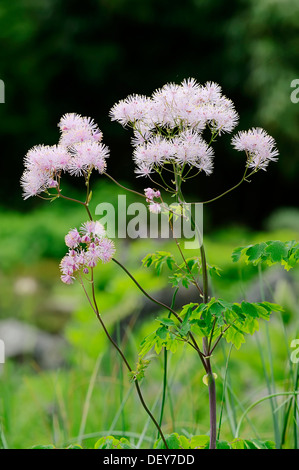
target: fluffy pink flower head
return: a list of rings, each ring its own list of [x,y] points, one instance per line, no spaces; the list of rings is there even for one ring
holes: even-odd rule
[[[62,282],[69,284],[73,283],[76,275],[80,271],[84,274],[88,274],[90,268],[95,268],[99,261],[106,263],[110,261],[115,252],[114,243],[106,237],[104,227],[97,221],[89,221],[82,224],[80,231],[73,229],[69,231],[65,238],[66,245],[69,247],[69,251],[63,258],[60,263],[61,277]]]
[[[116,104],[110,111],[111,119],[119,122],[124,126],[128,125],[133,128],[134,134],[132,144],[134,148],[133,156],[136,166],[135,172],[138,176],[148,176],[155,171],[159,173],[169,164],[173,169],[173,164],[177,167],[179,172],[190,171],[186,166],[193,167],[198,170],[203,171],[208,175],[213,172],[213,151],[208,143],[203,139],[202,134],[205,129],[209,129],[212,135],[211,144],[220,134],[232,132],[238,122],[238,115],[231,100],[224,96],[220,86],[213,82],[208,82],[204,85],[199,84],[194,78],[189,78],[180,84],[168,83],[153,93],[151,97],[132,95]],[[168,166],[168,170],[173,171]]]
[[[91,171],[95,169],[100,173],[104,172],[106,168],[106,160],[109,156],[109,149],[104,145],[100,143],[93,141],[87,141],[78,143],[72,145],[69,149],[72,155],[72,158],[69,165],[68,169],[69,173],[76,176],[80,176],[85,173]]]
[[[156,165],[161,166],[166,162],[170,161],[175,151],[171,141],[167,140],[158,135],[149,139],[146,144],[136,146],[134,150],[133,157],[137,165],[146,164],[152,167]]]
[[[24,199],[37,195],[49,189],[57,186],[57,178],[62,172],[67,170],[71,157],[65,148],[60,145],[47,146],[43,145],[37,145],[28,151],[24,160],[24,165],[25,169],[21,178],[21,185],[23,189],[23,195]]]
[[[232,140],[232,144],[235,149],[239,151],[245,151],[247,155],[247,166],[256,170],[261,169],[265,170],[270,161],[277,161],[279,153],[276,147],[276,141],[261,128],[254,128],[247,131],[240,131]]]
[[[212,161],[214,154],[213,150],[202,138],[202,137],[192,130],[188,130],[183,132],[177,137],[176,136],[173,140],[176,150],[174,160],[180,165],[187,164],[195,167],[206,172],[206,174],[211,174],[213,166]]]
[[[148,163],[141,162],[137,167],[135,170],[136,175],[137,173],[137,178],[140,177],[145,177],[150,175],[154,171],[151,165],[147,164]]]
[[[98,241],[99,255],[99,257],[103,263],[105,263],[109,262],[112,258],[115,252],[115,248],[114,244],[110,239],[106,238],[103,238]]]
[[[93,238],[94,237],[102,237],[106,235],[106,232],[104,226],[98,221],[88,221],[84,223],[83,223],[80,230],[83,235],[87,235]]]
[[[77,229],[76,228],[71,230],[70,230],[66,236],[65,237],[65,242],[68,247],[72,249],[77,247],[81,241],[81,237]]]
[[[153,202],[151,202],[149,206],[149,210],[151,213],[158,214],[161,212],[161,204]]]
[[[158,189],[157,191],[151,188],[146,188],[144,191],[146,197],[147,202],[149,202],[156,198],[160,197],[161,195],[160,191]]]
[[[68,147],[76,143],[83,142],[88,140],[95,141],[99,142],[102,138],[102,134],[94,120],[88,117],[82,117],[81,115],[74,113],[68,113],[63,116],[58,124],[61,134],[60,143],[64,146]]]
[[[151,99],[141,95],[130,95],[124,100],[117,102],[110,111],[111,120],[115,120],[119,122],[124,126],[138,122],[143,121],[147,121],[149,117],[148,113],[151,103]]]
[[[62,172],[68,172],[72,175],[89,175],[93,169],[97,170],[100,174],[104,172],[106,167],[106,159],[109,155],[109,151],[108,147],[101,143],[102,133],[92,119],[88,117],[83,117],[74,113],[63,115],[58,125],[61,132],[61,137],[58,145],[49,146],[43,145],[38,145],[29,150],[24,159],[24,165],[25,169],[21,178],[21,185],[24,199],[35,196],[52,188],[58,187]]]

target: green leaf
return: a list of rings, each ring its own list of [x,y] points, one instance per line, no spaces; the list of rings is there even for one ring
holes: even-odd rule
[[[224,310],[224,308],[222,304],[216,301],[209,307],[209,312],[214,316],[218,317],[221,316]]]
[[[259,330],[259,323],[257,319],[249,317],[245,319],[243,331],[244,331],[252,335],[254,332]]]
[[[224,333],[224,336],[226,340],[229,344],[230,341],[236,348],[237,349],[239,349],[244,342],[245,344],[245,339],[243,334],[239,331],[237,329],[234,324]]]
[[[267,450],[268,449],[275,449],[276,447],[276,446],[274,441],[266,440],[268,441],[264,441],[263,443]]]
[[[271,241],[269,245],[265,248],[265,252],[269,255],[271,262],[275,263],[280,262],[283,258],[287,256],[288,252],[288,250],[284,243],[280,241]]]
[[[247,448],[250,449],[275,449],[275,443],[272,441],[262,441],[255,439],[251,440],[244,440],[244,442]]]
[[[191,331],[195,334],[196,334],[201,337],[207,336],[207,332],[205,330],[204,325],[202,328],[202,320],[193,319],[195,320],[191,320],[190,325],[191,323]]]
[[[191,330],[191,326],[189,322],[184,323],[184,321],[179,329],[179,331],[180,335],[184,336],[188,336],[187,335],[190,331]]]
[[[194,258],[190,258],[186,259],[186,262],[190,270],[191,271],[196,269],[200,270],[200,262],[198,257],[192,257]]]
[[[252,303],[242,301],[241,306],[242,312],[246,315],[248,315],[254,318],[255,318],[259,317],[258,310],[256,306]]]
[[[279,262],[287,271],[292,268],[299,262],[299,243],[294,240],[283,242],[279,240],[271,240],[266,242],[262,242],[258,244],[237,248],[233,251],[232,256],[233,261],[239,261],[242,256],[246,257],[245,262],[256,265],[260,262],[266,262],[269,266]]]
[[[284,311],[283,307],[278,304],[274,303],[270,303],[270,302],[265,301],[257,304],[267,309],[271,312],[273,311],[278,312],[284,312]]]
[[[170,252],[158,251],[156,253],[152,253],[147,255],[142,261],[143,266],[148,267],[149,267],[154,264],[156,271],[158,275],[160,274],[164,264],[166,263],[167,267],[172,271],[175,264],[175,260],[174,257]]]
[[[178,343],[177,339],[169,339],[166,344],[166,349],[167,349],[174,354],[177,351]]]
[[[112,449],[113,447],[113,445],[114,437],[112,436],[101,437],[96,443],[95,442],[94,449]]]
[[[221,277],[221,273],[222,269],[214,265],[208,265],[208,267],[209,273],[211,277]]]
[[[95,443],[94,448],[95,449],[132,449],[134,448],[126,438],[117,439],[112,436],[106,436],[101,438]]]
[[[189,281],[188,276],[184,277],[181,277],[181,282],[183,287],[188,288],[190,283],[190,279]]]
[[[189,319],[190,312],[190,310],[192,314],[194,310],[194,309],[199,307],[199,304],[197,303],[190,303],[183,306],[181,311],[180,316],[183,317],[187,315]],[[200,304],[204,306],[206,304]]]
[[[238,317],[242,320],[244,320],[246,317],[243,312],[242,308],[238,304],[234,304],[232,307],[232,311],[237,314]]]
[[[207,449],[209,446],[209,436],[205,435],[196,435],[198,436],[194,436],[191,438],[190,445],[191,449]]]
[[[183,336],[186,336],[189,332],[191,328],[191,326],[189,322],[189,320],[192,314],[194,305],[192,303],[187,306],[183,306],[185,307],[183,309],[185,313],[183,321],[179,329],[179,333]]]
[[[142,262],[143,266],[148,267],[150,267],[153,261],[152,256],[153,255],[149,254],[144,258],[143,257]]]
[[[235,438],[230,444],[231,444],[232,449],[245,449],[245,444],[244,440],[239,438]]]
[[[267,247],[266,243],[262,242],[262,243],[251,246],[246,250],[246,254],[248,257],[248,261],[251,262],[255,263],[259,260],[260,260],[263,254],[266,247]]]
[[[191,447],[190,441],[184,436],[182,434],[179,438],[180,444],[180,448],[185,449],[190,449]]]
[[[163,326],[159,328],[156,331],[156,335],[163,340],[167,339],[168,331],[167,327]]]
[[[168,447],[170,449],[180,449],[180,438],[178,434],[176,433],[172,433],[172,434],[164,436]],[[154,449],[165,449],[165,447],[164,443],[161,438],[154,444]]]
[[[169,327],[169,326],[172,327],[176,327],[176,325],[174,321],[172,319],[168,318],[158,318],[157,321],[161,323],[163,325]]]
[[[164,342],[158,337],[156,337],[156,340],[154,348],[157,355],[159,355],[161,351],[164,344]]]
[[[230,444],[226,441],[218,441],[216,444],[216,448],[219,449],[231,449],[231,448]]]
[[[152,348],[155,344],[157,340],[156,332],[153,332],[144,338],[140,345],[140,349],[139,354],[140,357],[144,357]]]
[[[233,250],[231,257],[233,262],[238,262],[240,259],[242,255],[243,250],[244,250],[249,247],[238,247]]]
[[[125,438],[121,438],[119,441],[119,448],[124,449],[134,449],[135,447]]]

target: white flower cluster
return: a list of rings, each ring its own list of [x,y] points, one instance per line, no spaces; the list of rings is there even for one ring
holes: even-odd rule
[[[167,84],[160,89],[156,90],[150,98],[139,95],[132,95],[114,105],[110,112],[110,117],[123,125],[132,127],[134,131],[132,142],[134,149],[133,157],[137,167],[135,172],[141,176],[146,176],[169,163],[183,168],[187,165],[209,174],[213,171],[213,150],[202,137],[204,129],[209,128],[212,134],[212,139],[225,132],[231,132],[238,123],[238,115],[231,100],[223,96],[219,85],[209,82],[204,85],[200,85],[193,79],[183,80],[180,85],[172,84]]]
[[[23,189],[23,195],[24,199],[41,193],[59,185],[59,180],[63,171],[76,176],[88,175],[94,169],[102,174],[106,167],[106,160],[109,156],[109,148],[101,143],[102,134],[98,127],[91,118],[83,117],[75,113],[71,113],[63,116],[58,124],[61,134],[58,145],[49,146],[43,145],[38,145],[29,150],[25,157],[24,162],[25,170],[21,179],[21,185]]]

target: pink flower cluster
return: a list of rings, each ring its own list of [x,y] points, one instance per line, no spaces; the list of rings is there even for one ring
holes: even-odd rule
[[[160,192],[159,190],[155,190],[151,188],[146,188],[144,191],[146,197],[147,202],[151,202],[154,198],[157,198],[161,196]]]
[[[277,161],[277,157],[279,153],[277,149],[275,140],[264,130],[260,128],[254,128],[247,131],[240,131],[232,140],[232,144],[235,149],[239,151],[245,151],[247,155],[247,166],[256,170],[261,169],[265,170],[270,161]]]
[[[150,212],[155,213],[157,214],[161,212],[161,204],[154,201],[154,198],[159,198],[161,195],[159,190],[155,190],[151,188],[147,188],[143,191],[145,192],[146,200],[146,201],[150,203],[149,206],[149,208]]]
[[[100,260],[104,263],[109,262],[115,253],[114,243],[106,237],[106,233],[104,227],[97,221],[88,221],[82,225],[79,232],[76,228],[69,231],[65,238],[66,245],[69,249],[68,253],[62,258],[60,265],[60,269],[62,273],[61,278],[62,282],[68,284],[72,284],[75,278],[76,273],[81,271],[85,274],[88,274],[90,268],[94,268]]]
[[[59,180],[63,171],[72,175],[81,176],[86,176],[94,169],[102,174],[106,167],[106,160],[109,156],[109,148],[100,142],[102,138],[102,133],[92,119],[73,113],[63,116],[58,124],[61,134],[58,145],[49,146],[41,145],[36,146],[29,150],[24,160],[25,169],[21,178],[21,185],[23,189],[23,195],[24,199],[37,195],[59,185]]]
[[[166,84],[160,89],[156,90],[150,98],[139,95],[132,95],[114,105],[110,112],[111,119],[119,122],[124,126],[131,126],[134,131],[133,146],[135,147],[133,157],[137,167],[136,172],[139,176],[147,176],[158,168],[170,162],[180,166],[189,165],[209,175],[212,171],[213,151],[201,136],[205,128],[209,128],[213,137],[225,132],[231,132],[238,123],[238,115],[231,100],[223,96],[219,85],[209,82],[204,85],[200,85],[193,79],[183,80],[180,85],[172,84]]]

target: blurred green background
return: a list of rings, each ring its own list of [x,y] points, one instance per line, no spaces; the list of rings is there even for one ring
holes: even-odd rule
[[[190,0],[183,2],[176,0],[90,0],[82,1],[34,0],[2,0],[0,10],[1,49],[0,54],[0,78],[6,83],[6,104],[0,107],[2,168],[7,176],[1,186],[1,204],[26,211],[31,203],[22,204],[18,179],[22,172],[22,159],[28,148],[40,143],[51,144],[57,142],[58,134],[56,124],[65,112],[74,112],[93,117],[103,131],[105,143],[110,146],[112,155],[108,170],[117,177],[134,178],[129,135],[118,124],[109,122],[108,113],[115,102],[132,93],[149,94],[168,81],[180,83],[184,78],[193,77],[199,82],[216,81],[222,86],[224,94],[233,100],[240,115],[239,130],[262,126],[276,139],[281,156],[279,163],[270,165],[269,175],[260,174],[255,178],[254,190],[248,191],[248,184],[238,190],[238,198],[227,197],[212,208],[213,221],[226,223],[226,204],[230,205],[230,217],[258,225],[275,207],[296,205],[298,175],[299,106],[290,101],[291,81],[298,78],[299,20],[299,6],[297,0],[267,0],[260,2],[245,0],[222,1]],[[233,151],[230,146],[231,136],[224,136],[216,145],[217,156],[213,177],[201,178],[200,188],[195,180],[189,190],[199,201],[237,182],[243,170],[244,161],[240,153]],[[143,187],[144,182],[139,180],[139,185]]]
[[[52,205],[34,198],[23,202],[19,182],[23,169],[23,156],[35,144],[55,144],[58,139],[57,122],[67,111],[93,117],[104,134],[104,143],[111,147],[108,172],[127,185],[142,190],[147,184],[142,178],[135,180],[130,145],[130,133],[109,120],[108,113],[115,102],[133,93],[149,94],[167,82],[179,82],[193,76],[198,82],[215,81],[222,86],[224,94],[233,100],[240,117],[239,131],[260,125],[276,139],[280,154],[279,162],[269,165],[268,171],[257,174],[250,184],[245,183],[235,192],[209,206],[205,213],[205,236],[209,262],[222,268],[222,277],[213,281],[214,294],[235,301],[244,298],[258,299],[261,294],[257,269],[232,264],[230,254],[236,246],[273,239],[298,240],[299,224],[298,194],[299,160],[299,105],[291,102],[291,82],[299,76],[299,3],[295,0],[234,0],[230,2],[201,0],[87,0],[83,2],[67,0],[2,0],[0,7],[0,77],[5,83],[5,104],[0,104],[2,179],[0,191],[0,322],[19,321],[8,325],[21,348],[15,348],[0,371],[0,447],[23,448],[52,441],[59,446],[78,440],[87,446],[102,434],[117,430],[140,446],[152,445],[156,433],[146,419],[117,356],[110,349],[78,285],[67,287],[59,281],[59,261],[65,252],[63,238],[66,232],[86,219],[83,209],[59,200]],[[264,270],[269,299],[283,304],[286,314],[276,317],[240,350],[232,352],[223,423],[223,438],[232,438],[243,408],[271,391],[292,389],[294,368],[289,362],[291,340],[298,335],[298,271]],[[97,287],[100,307],[109,328],[122,343],[133,365],[143,336],[153,330],[158,311],[146,304],[132,282],[110,264],[97,271]],[[198,365],[192,353],[183,350],[171,359],[173,414],[170,401],[165,410],[165,431],[192,434],[206,433],[208,429],[207,394]],[[197,201],[213,197],[238,182],[244,171],[244,157],[230,147],[231,136],[223,136],[216,144],[215,172],[211,176],[193,180],[186,189],[187,197]],[[267,403],[254,410],[242,429],[244,436],[274,439],[279,434],[285,446],[293,446],[294,421],[289,416],[285,427],[287,403]],[[155,244],[147,240],[121,240],[116,242],[118,256],[148,290],[169,301],[166,276],[156,278],[154,274],[141,268],[140,261],[149,250],[172,249],[168,242]],[[158,414],[162,379],[162,361],[154,357],[144,384],[146,399]],[[94,192],[91,210],[101,201],[117,202],[117,188],[102,178],[93,178]],[[216,354],[216,366],[219,379],[218,396],[220,402],[229,348],[225,347]],[[82,181],[68,179],[65,193],[81,197]],[[190,302],[193,293],[183,291],[181,301]],[[279,416],[279,426],[273,417]]]

